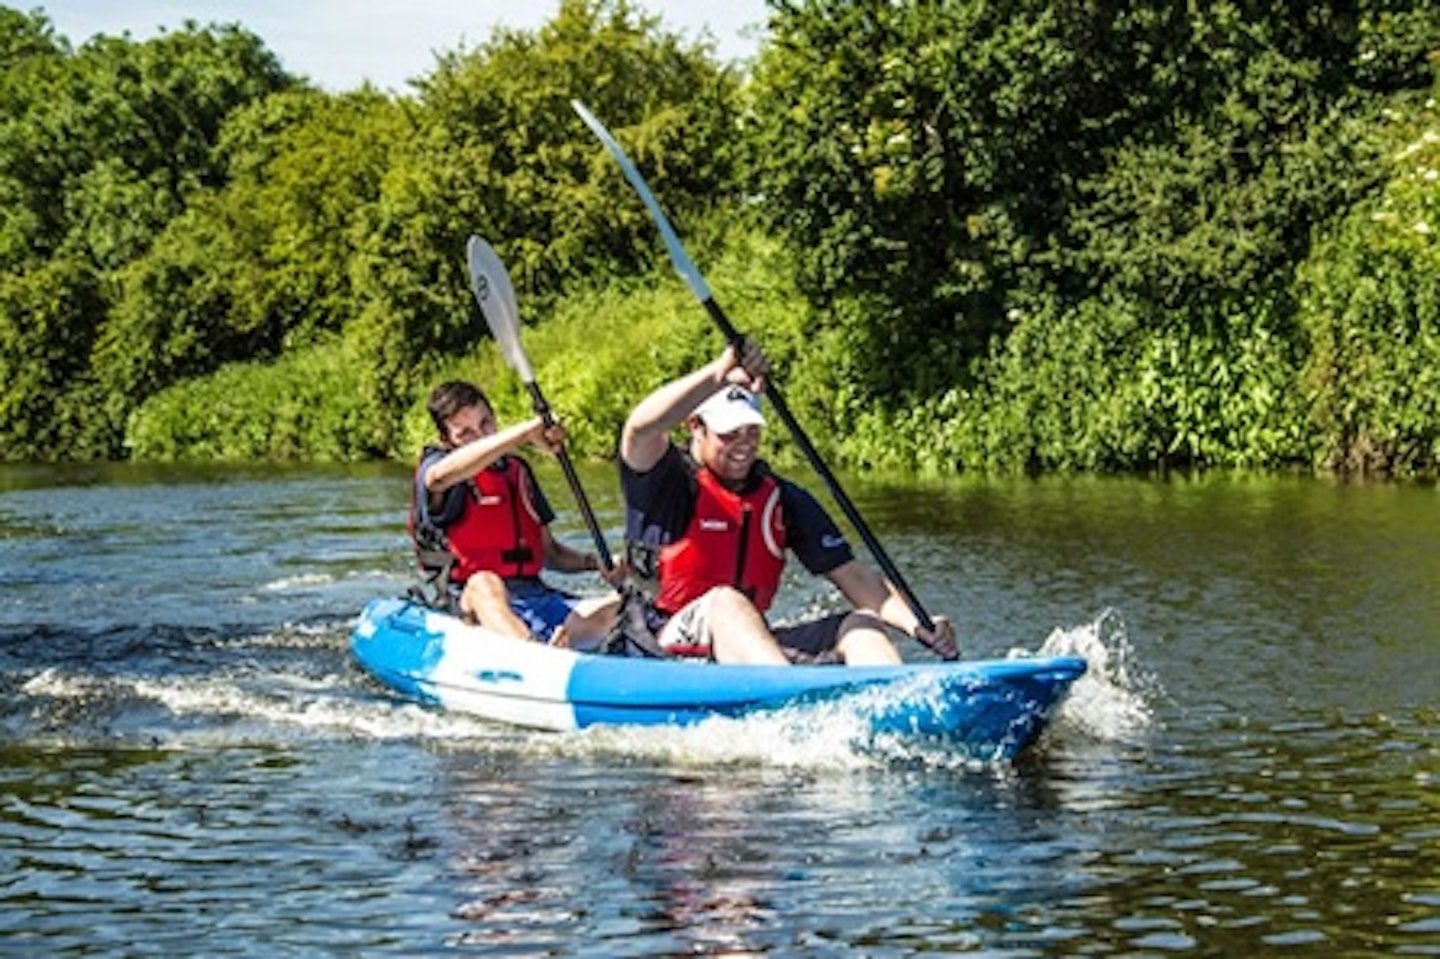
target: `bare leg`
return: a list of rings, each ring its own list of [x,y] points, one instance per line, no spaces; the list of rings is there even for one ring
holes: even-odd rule
[[[896,665],[903,661],[885,631],[883,620],[877,615],[867,610],[859,610],[849,614],[841,624],[836,649],[847,665]]]
[[[583,650],[591,648],[608,634],[615,621],[622,599],[617,595],[586,599],[576,606],[552,638],[552,645],[570,647]]]
[[[732,587],[717,587],[709,592],[706,598],[709,605],[705,615],[711,639],[714,657],[717,663],[740,664],[764,664],[785,665],[789,664],[763,617],[748,597]]]
[[[531,632],[524,622],[518,618],[510,608],[508,592],[502,579],[494,573],[481,572],[469,577],[461,597],[461,610],[468,618],[489,629],[504,636],[523,640],[531,638]]]

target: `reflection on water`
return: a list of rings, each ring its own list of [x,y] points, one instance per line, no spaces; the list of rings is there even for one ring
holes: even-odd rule
[[[1415,705],[1434,701],[1437,677],[1429,666],[1440,623],[1440,492],[1433,487],[1366,486],[1288,477],[1208,476],[1158,479],[1083,477],[1007,481],[966,480],[932,484],[908,495],[886,486],[865,487],[867,516],[884,527],[892,551],[929,557],[916,576],[917,591],[952,610],[980,652],[1033,646],[1034,637],[1116,610],[1173,697],[1192,707],[1234,709],[1277,720],[1294,710],[1328,706],[1381,711],[1399,702]]]
[[[971,654],[1079,653],[1092,665],[1037,751],[1000,767],[942,755],[857,752],[823,722],[806,737],[762,721],[557,736],[512,730],[392,701],[349,664],[346,633],[364,599],[400,591],[407,574],[404,467],[297,469],[0,468],[0,942],[36,954],[686,955],[1440,955],[1440,675],[1433,665],[1440,628],[1440,516],[1434,488],[1351,485],[1273,477],[846,482],[849,490],[927,606],[955,617]],[[611,467],[581,470],[613,543],[621,523]],[[836,597],[796,574],[780,615],[834,607]],[[561,536],[583,543],[584,529],[567,514]],[[542,464],[541,481],[561,492],[558,472]]]
[[[1413,954],[1433,954],[1440,945],[1434,894],[1440,867],[1434,781],[1422,770],[1434,767],[1434,726],[1405,723],[1294,724],[1280,729],[1226,728],[1213,730],[1203,746],[1136,758],[1137,767],[1111,782],[1107,803],[1087,816],[1089,829],[1122,833],[1127,843],[1103,849],[1092,865],[1094,873],[1108,878],[1104,917],[1115,932],[1133,936],[1136,948],[1204,948],[1217,954],[1252,954],[1260,945],[1324,944],[1321,955],[1377,954],[1402,947]]]

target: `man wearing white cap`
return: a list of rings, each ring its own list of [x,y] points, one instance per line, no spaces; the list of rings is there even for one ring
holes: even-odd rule
[[[760,401],[769,360],[748,340],[740,351],[730,346],[712,362],[655,390],[635,407],[623,428],[620,451],[631,572],[646,599],[645,621],[665,655],[694,656],[730,663],[844,662],[857,665],[900,663],[900,656],[885,631],[887,625],[918,637],[940,651],[955,650],[954,627],[941,617],[933,633],[923,632],[908,604],[886,579],[857,560],[843,534],[816,499],[799,486],[772,473],[757,454],[765,422]],[[772,630],[764,617],[777,593],[788,550],[813,574],[826,576],[842,592],[854,611]],[[691,429],[688,451],[670,441],[671,431],[683,422]]]

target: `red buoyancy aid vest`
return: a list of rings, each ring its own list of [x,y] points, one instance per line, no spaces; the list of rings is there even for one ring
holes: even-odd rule
[[[517,457],[505,457],[501,469],[488,468],[479,472],[464,488],[464,507],[458,518],[444,527],[445,542],[456,561],[451,570],[451,581],[463,582],[479,571],[490,571],[504,577],[537,577],[543,568],[543,527],[532,499],[524,465]]]
[[[779,481],[767,473],[755,489],[743,494],[726,489],[709,469],[701,467],[695,474],[697,486],[693,514],[683,536],[660,549],[658,557],[660,589],[653,606],[665,614],[673,614],[717,585],[734,586],[747,594],[762,613],[770,607],[777,592],[785,562],[786,542]]]

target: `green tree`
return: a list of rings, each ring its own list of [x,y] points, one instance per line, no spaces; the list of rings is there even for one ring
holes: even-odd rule
[[[707,45],[687,45],[625,0],[564,0],[555,18],[534,33],[501,29],[478,50],[443,56],[435,73],[420,84],[425,121],[435,133],[425,144],[461,171],[453,185],[453,201],[494,235],[519,288],[546,296],[589,276],[628,273],[654,262],[654,230],[610,159],[569,106],[579,98],[623,140],[677,215],[699,214],[734,191],[731,161],[738,78],[715,63]]]
[[[1428,3],[1364,3],[1346,6],[1243,2],[1205,4],[948,0],[799,0],[777,5],[751,90],[747,148],[770,226],[786,238],[800,263],[802,287],[826,324],[816,340],[837,344],[824,358],[859,395],[847,408],[893,426],[904,408],[954,415],[953,397],[1018,404],[1017,409],[961,419],[948,461],[982,465],[1011,444],[1027,465],[1142,466],[1156,462],[1256,463],[1305,451],[1271,398],[1299,364],[1292,271],[1308,255],[1314,224],[1330,222],[1379,185],[1377,158],[1363,131],[1391,95],[1430,84],[1426,54],[1440,46],[1440,14]],[[1057,433],[1027,440],[1020,409],[1063,411],[1076,399],[1066,378],[1082,375],[1071,357],[1093,357],[1083,374],[1117,386],[1096,399],[1107,421],[1136,434],[1103,439],[1091,431],[1060,432],[1069,415],[1041,416]],[[1155,384],[1155,395],[1117,387],[1142,380]],[[1019,332],[1022,324],[1047,321],[1056,329]],[[1247,373],[1262,357],[1275,371]],[[1065,448],[1089,435],[1094,446]]]
[[[361,242],[396,149],[414,134],[414,126],[403,105],[368,88],[338,97],[309,90],[278,93],[240,107],[225,121],[217,148],[229,176],[223,199],[233,221],[246,227],[240,241],[243,275],[237,276],[231,289],[244,312],[272,331],[266,349],[305,344],[321,333],[340,330],[363,306],[352,282],[352,259]]]
[[[182,457],[187,446],[211,455],[340,456],[409,455],[406,422],[436,375],[472,355],[487,333],[469,290],[463,250],[469,233],[480,232],[502,249],[531,320],[550,314],[563,293],[648,268],[658,248],[653,227],[612,163],[568,105],[583,97],[657,172],[651,177],[683,213],[699,216],[729,190],[723,131],[734,112],[735,78],[711,62],[704,47],[686,47],[625,3],[565,2],[556,18],[537,32],[499,30],[480,48],[444,54],[433,75],[418,80],[415,97],[389,100],[366,90],[339,99],[293,91],[258,99],[231,113],[215,149],[228,177],[224,187],[196,200],[124,274],[111,328],[95,354],[109,395],[155,395],[130,417],[129,446],[139,456]],[[319,406],[301,414],[302,402],[274,399],[291,393]],[[219,394],[228,397],[219,413],[209,408]]]
[[[1395,106],[1375,134],[1385,148],[1386,186],[1372,199],[1355,207],[1334,229],[1326,233],[1299,271],[1299,322],[1309,346],[1303,381],[1313,423],[1319,431],[1319,466],[1356,472],[1433,473],[1440,457],[1440,247],[1440,116],[1432,98]]]
[[[99,37],[73,52],[39,13],[23,16],[0,7],[0,44],[15,55],[0,84],[0,264],[10,278],[8,294],[0,298],[0,371],[7,408],[32,419],[9,426],[12,443],[0,446],[0,457],[115,455],[127,406],[141,397],[110,389],[118,381],[140,391],[157,383],[156,378],[96,371],[89,365],[93,345],[101,362],[148,344],[123,344],[123,330],[103,334],[122,275],[186,209],[191,198],[219,187],[226,175],[213,150],[222,124],[233,108],[291,83],[258,38],[236,27],[186,28],[139,44],[127,38]],[[151,316],[144,324],[173,324],[173,317]],[[39,298],[47,286],[57,305],[42,304]],[[64,344],[63,356],[39,343]],[[43,375],[19,375],[19,370],[43,368]],[[46,437],[42,446],[17,437]]]
[[[358,338],[375,363],[364,374],[366,396],[397,421],[420,389],[424,357],[470,350],[485,329],[470,294],[463,253],[467,236],[478,231],[497,246],[531,312],[545,307],[561,290],[651,263],[657,246],[653,228],[609,159],[570,107],[570,99],[582,99],[635,147],[637,157],[655,172],[655,185],[683,211],[711,202],[728,188],[728,164],[717,133],[734,110],[735,80],[705,53],[661,32],[624,1],[565,0],[555,18],[535,33],[500,29],[481,48],[443,55],[433,75],[420,79],[409,148],[394,157],[358,246],[355,264],[364,307],[347,336]],[[382,427],[374,441],[379,449],[394,450],[395,430]]]
[[[48,20],[40,13],[25,14],[0,6],[0,61],[6,65],[0,72],[0,271],[18,271],[37,260],[35,238],[41,234],[52,212],[41,200],[53,198],[53,192],[45,192],[54,176],[49,170],[43,142],[44,126],[36,117],[58,94],[70,52],[63,39],[56,36]]]
[[[0,272],[0,449],[6,458],[48,460],[73,456],[85,438],[84,424],[93,420],[94,397],[88,389],[86,363],[95,315],[104,308],[95,271],[85,261],[61,255],[22,273]]]
[[[1094,120],[1117,108],[1104,63],[1087,59],[1088,6],[1034,2],[889,2],[885,0],[812,0],[778,5],[771,22],[773,35],[756,66],[746,144],[769,224],[789,240],[800,262],[802,287],[817,307],[845,328],[850,377],[878,397],[928,392],[950,381],[1004,328],[1006,291],[1037,280],[1077,176],[1101,163],[1092,149]]]

